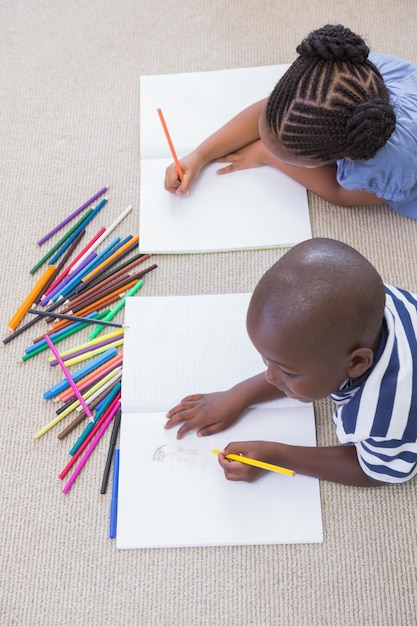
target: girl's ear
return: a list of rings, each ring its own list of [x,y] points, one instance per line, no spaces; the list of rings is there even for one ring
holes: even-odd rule
[[[374,357],[373,352],[370,348],[363,347],[352,351],[349,356],[348,367],[348,377],[352,379],[358,378],[361,376],[372,366]]]

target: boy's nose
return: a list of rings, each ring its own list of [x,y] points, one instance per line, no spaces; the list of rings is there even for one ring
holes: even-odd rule
[[[267,364],[267,368],[265,374],[266,379],[270,384],[274,386],[279,387],[282,385],[282,379],[280,375],[279,369],[270,365],[271,364]]]

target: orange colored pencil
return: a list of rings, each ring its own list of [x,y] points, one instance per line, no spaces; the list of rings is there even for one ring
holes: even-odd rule
[[[40,293],[42,293],[45,286],[56,271],[56,266],[49,264],[35,285],[9,321],[7,325],[13,331],[16,329],[20,322],[31,307],[32,307]]]
[[[108,285],[117,279],[122,279],[130,276],[129,271],[131,269],[137,265],[150,258],[151,254],[145,254],[140,258],[133,261],[93,286],[82,291],[79,295],[74,298],[70,298],[69,301],[73,304],[97,292],[102,290],[106,285]]]
[[[113,282],[110,282],[108,285],[101,288],[101,285],[91,293],[88,291],[84,292],[72,300],[70,300],[68,305],[64,311],[74,310],[85,304],[83,303],[88,303],[103,297],[111,293],[128,282],[134,279],[131,274],[127,273],[125,276],[121,276]]]
[[[61,312],[66,312],[86,305],[113,292],[120,287],[129,283],[134,280],[140,279],[141,278],[152,270],[157,268],[156,264],[149,266],[143,270],[138,272],[120,276],[114,283],[110,283],[106,288],[102,289],[98,289],[95,293],[91,294],[87,293],[84,295],[71,301],[67,308]]]
[[[85,283],[95,276],[103,270],[114,260],[120,256],[124,252],[137,245],[139,240],[139,235],[135,235],[134,237],[127,242],[106,259],[99,265],[95,268],[88,274],[82,278],[81,283]]]
[[[108,298],[116,296],[118,298],[126,291],[135,285],[138,280],[135,278],[124,284],[118,287],[112,291],[103,295],[93,302],[89,302],[82,306],[84,307],[79,309],[76,305],[73,310],[77,315],[81,314],[80,311],[84,311],[86,308],[93,310],[95,306],[102,308],[105,302],[108,302]]]
[[[106,373],[118,366],[121,362],[123,358],[123,354],[116,354],[113,358],[109,360],[105,363],[77,381],[77,386],[79,390],[83,391],[89,384],[91,380],[99,376],[102,372],[106,371]],[[66,402],[74,396],[73,389],[67,389],[57,396],[57,400],[64,402]]]
[[[182,181],[184,176],[183,171],[178,159],[171,139],[164,117],[160,108],[158,108],[157,111],[164,131],[171,153],[177,170],[178,176],[180,181]]]
[[[115,292],[95,302],[88,305],[81,309],[76,311],[76,314],[80,314],[84,315],[84,311],[90,312],[94,311],[97,307],[102,308],[107,305],[112,303],[118,301],[127,290],[135,285],[139,281],[134,280]]]

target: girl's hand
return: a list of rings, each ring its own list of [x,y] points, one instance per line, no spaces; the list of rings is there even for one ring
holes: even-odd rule
[[[193,182],[197,177],[204,164],[201,161],[195,150],[194,152],[179,160],[183,173],[183,180],[180,181],[176,167],[174,163],[172,163],[166,168],[164,185],[166,190],[177,195],[185,196],[189,194],[189,189]]]
[[[280,445],[272,442],[254,441],[252,442],[237,442],[229,443],[223,451],[218,456],[219,463],[224,470],[225,478],[232,481],[237,481],[254,482],[264,475],[268,471],[233,460],[225,458],[227,454],[233,454],[240,455],[265,462],[274,463],[271,459],[272,453],[270,449]]]
[[[263,166],[268,164],[268,156],[269,154],[261,140],[256,140],[237,151],[223,156],[223,157],[216,159],[216,162],[226,162],[230,164],[217,170],[217,174],[227,174],[235,171]]]
[[[170,429],[181,424],[177,434],[177,439],[181,439],[185,435],[193,430],[197,430],[197,436],[205,436],[217,433],[227,428],[236,421],[242,412],[234,400],[232,392],[228,391],[205,394],[198,394],[187,396],[177,405],[170,410],[166,416],[168,420],[164,427]]]

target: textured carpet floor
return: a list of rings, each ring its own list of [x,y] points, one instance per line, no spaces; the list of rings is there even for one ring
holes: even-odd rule
[[[416,529],[417,489],[415,481],[399,487],[364,490],[322,483],[321,492],[325,539],[323,544],[131,551],[121,552],[107,539],[109,496],[99,493],[105,450],[95,452],[70,495],[62,496],[57,476],[67,459],[67,445],[58,441],[53,430],[36,442],[32,434],[51,418],[51,409],[41,395],[60,375],[49,371],[44,356],[22,363],[20,358],[29,338],[25,335],[0,348],[1,368],[1,515],[0,623],[5,626],[183,626],[190,625],[249,626],[409,626],[417,623],[416,588]],[[139,193],[139,161],[138,92],[140,75],[292,62],[298,42],[311,30],[327,22],[341,22],[365,36],[372,49],[392,53],[417,63],[416,34],[417,6],[414,0],[311,0],[271,0],[152,2],[141,0],[57,0],[16,0],[0,3],[0,200],[2,221],[0,231],[0,310],[5,337],[7,321],[34,284],[28,270],[40,257],[35,241],[104,184],[110,184],[109,203],[102,224],[108,224],[131,202],[137,208]],[[358,248],[375,264],[386,281],[417,292],[417,224],[385,208],[340,209],[310,195],[312,234],[338,238]],[[281,251],[258,251],[157,258],[159,272],[146,280],[146,294],[200,293],[250,290]],[[328,401],[316,405],[318,442],[323,445],[334,442]],[[120,235],[137,232],[137,210],[120,228]]]

